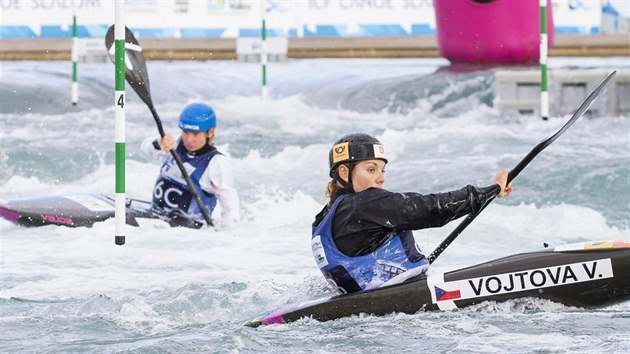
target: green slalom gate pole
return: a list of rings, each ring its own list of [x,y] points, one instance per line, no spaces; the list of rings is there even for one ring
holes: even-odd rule
[[[77,31],[77,19],[75,10],[73,5],[73,14],[72,37],[72,47],[71,51],[72,69],[72,76],[71,99],[72,105],[77,105],[78,101],[78,89],[77,72],[78,54]]]
[[[541,92],[540,107],[541,117],[543,120],[547,120],[549,116],[549,101],[548,88],[547,67],[548,45],[547,22],[547,0],[539,0],[540,10],[540,58],[539,58],[541,73]]]
[[[261,13],[262,17],[261,38],[261,54],[262,76],[262,83],[261,94],[262,98],[266,100],[268,96],[267,75],[267,68],[268,58],[267,49],[266,18],[266,0],[261,0]]]
[[[115,5],[115,26],[114,30],[115,62],[115,167],[116,171],[115,198],[115,245],[121,245],[125,244],[126,211],[125,202],[125,113],[124,109],[125,101],[125,33],[124,0],[116,0]]]

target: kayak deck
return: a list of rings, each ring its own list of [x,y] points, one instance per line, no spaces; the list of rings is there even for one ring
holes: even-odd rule
[[[98,194],[71,194],[69,195],[61,195],[11,200],[7,201],[0,201],[0,216],[18,225],[28,227],[34,227],[48,225],[58,225],[72,227],[91,227],[94,223],[106,220],[115,216],[114,199],[106,195]],[[151,211],[151,203],[135,199],[126,199],[126,221],[128,225],[139,226],[135,218],[156,218]]]
[[[584,244],[583,248],[547,249],[541,251],[518,254],[442,274],[416,277],[400,284],[343,295],[331,296],[281,308],[246,321],[245,325],[253,327],[276,323],[288,323],[307,317],[322,321],[326,321],[359,314],[384,315],[397,312],[412,314],[419,311],[454,310],[487,301],[503,302],[511,299],[531,297],[545,299],[571,306],[591,308],[598,308],[630,300],[630,241],[617,241],[608,243]],[[604,245],[598,249],[592,245]]]

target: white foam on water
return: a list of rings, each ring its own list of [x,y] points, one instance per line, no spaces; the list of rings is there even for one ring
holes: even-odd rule
[[[374,134],[386,145],[389,159],[386,188],[396,191],[436,192],[457,189],[467,184],[486,185],[497,170],[514,166],[536,143],[562,126],[568,117],[543,122],[525,117],[504,117],[481,99],[493,89],[489,72],[464,75],[433,73],[445,62],[428,60],[316,60],[278,64],[274,100],[264,101],[258,97],[258,65],[231,63],[151,63],[152,92],[166,131],[177,134],[176,120],[182,105],[199,99],[214,106],[219,117],[217,142],[219,150],[231,158],[242,203],[243,220],[232,229],[220,231],[171,228],[160,220],[140,220],[141,228],[127,226],[125,246],[114,245],[114,219],[86,228],[45,227],[26,229],[0,219],[1,250],[0,325],[8,337],[0,346],[3,351],[197,351],[216,350],[224,352],[419,351],[504,352],[546,350],[557,352],[622,351],[630,345],[625,329],[630,325],[630,304],[624,303],[596,311],[571,308],[541,300],[523,300],[497,304],[489,303],[450,313],[394,314],[382,317],[364,315],[323,323],[308,318],[293,324],[250,329],[239,324],[261,312],[331,293],[310,252],[311,223],[325,202],[324,188],[328,180],[327,152],[335,138],[355,130]],[[581,120],[530,164],[515,181],[512,197],[492,203],[437,260],[429,272],[444,272],[516,253],[575,242],[630,238],[628,182],[629,122],[626,116]],[[45,105],[25,113],[1,113],[0,200],[80,192],[114,194],[113,110],[105,98],[75,112],[65,108],[47,114]],[[158,136],[154,121],[143,103],[131,94],[128,106],[126,196],[149,201],[160,164],[140,154],[137,147],[146,136]],[[52,88],[66,83],[61,64],[8,64],[23,70],[0,79],[4,85],[31,80],[31,90],[39,89],[38,76],[50,77]],[[430,253],[457,224],[457,220],[443,228],[413,232],[425,252]],[[91,94],[95,97],[108,90],[110,67],[93,64]],[[629,66],[624,60],[601,61],[586,61],[594,66]],[[575,60],[559,59],[558,65],[577,65]],[[13,111],[25,110],[18,101]]]

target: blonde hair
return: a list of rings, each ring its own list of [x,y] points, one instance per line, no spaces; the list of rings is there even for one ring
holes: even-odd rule
[[[343,188],[339,183],[337,179],[336,178],[332,178],[327,184],[326,186],[325,195],[329,201],[333,194],[338,190]],[[333,176],[338,176],[338,167],[343,165],[338,165],[333,171]]]
[[[336,180],[332,179],[327,184],[325,192],[325,196],[326,196],[329,201],[331,197],[334,192],[339,188],[337,183]]]
[[[212,136],[210,136],[210,130],[211,130],[210,128],[207,132],[206,130],[207,141],[207,145],[212,146],[214,146],[215,138],[216,134],[214,130],[212,133]]]

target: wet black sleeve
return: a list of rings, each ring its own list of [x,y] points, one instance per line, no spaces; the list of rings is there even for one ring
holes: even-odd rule
[[[480,188],[469,185],[461,189],[449,192],[424,195],[417,193],[396,193],[381,189],[372,188],[362,192],[347,195],[337,208],[333,223],[333,237],[339,249],[349,255],[356,255],[365,254],[376,248],[392,230],[414,230],[442,226],[451,221],[467,214],[479,211],[486,202],[500,192],[500,186],[496,184],[491,186]]]

